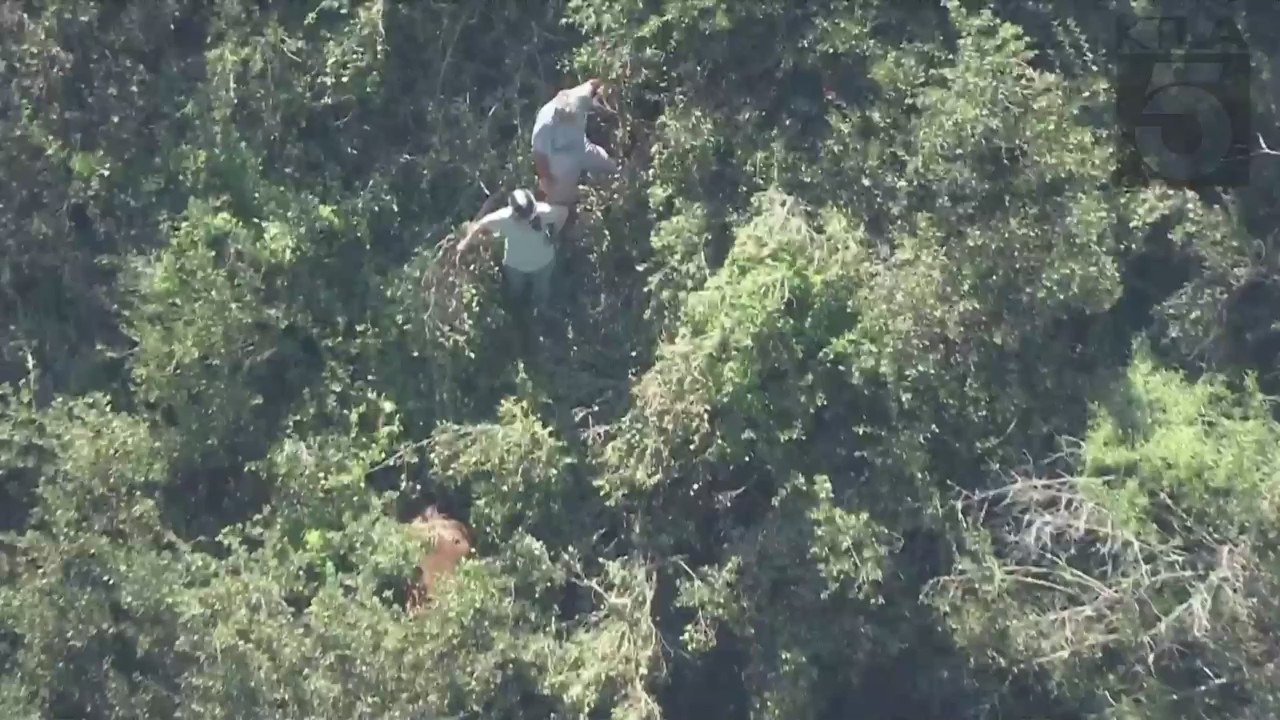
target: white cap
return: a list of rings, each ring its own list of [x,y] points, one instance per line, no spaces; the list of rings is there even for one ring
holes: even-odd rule
[[[533,194],[529,190],[520,188],[513,191],[509,199],[509,205],[514,213],[520,217],[527,218],[533,215],[536,209],[536,200]]]

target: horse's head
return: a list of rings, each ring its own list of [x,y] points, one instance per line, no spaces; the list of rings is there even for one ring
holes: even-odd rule
[[[409,530],[412,536],[424,542],[428,549],[418,564],[422,573],[421,588],[425,596],[430,596],[435,577],[454,570],[462,558],[470,553],[471,547],[470,533],[464,524],[439,512],[436,506],[432,505],[410,523]]]

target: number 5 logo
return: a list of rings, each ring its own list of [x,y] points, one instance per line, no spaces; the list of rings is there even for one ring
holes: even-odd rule
[[[1152,69],[1150,80],[1144,92],[1145,103],[1139,120],[1134,129],[1136,147],[1143,160],[1153,171],[1170,180],[1187,182],[1210,173],[1227,157],[1233,143],[1231,117],[1220,96],[1211,90],[1221,83],[1223,64],[1210,62],[1188,62],[1183,66],[1189,76],[1186,80],[1175,80],[1174,63],[1158,62]],[[1198,147],[1190,153],[1179,152],[1170,148],[1166,141],[1168,134],[1185,134],[1190,131],[1199,135]]]

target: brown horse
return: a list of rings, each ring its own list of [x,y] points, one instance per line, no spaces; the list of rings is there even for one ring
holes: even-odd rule
[[[429,549],[419,562],[420,580],[410,587],[407,608],[410,613],[416,613],[423,608],[431,596],[432,587],[439,576],[453,571],[463,557],[470,553],[471,545],[470,533],[464,524],[439,512],[435,505],[431,505],[409,524],[410,535],[424,542]]]

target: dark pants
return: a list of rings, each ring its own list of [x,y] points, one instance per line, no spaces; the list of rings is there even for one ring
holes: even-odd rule
[[[516,310],[522,306],[527,292],[529,299],[529,305],[533,308],[541,309],[546,307],[549,299],[551,280],[555,262],[547,262],[543,268],[532,272],[525,272],[503,265],[502,267],[508,299]]]

